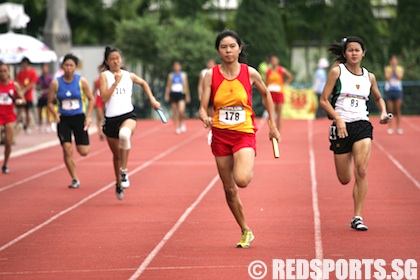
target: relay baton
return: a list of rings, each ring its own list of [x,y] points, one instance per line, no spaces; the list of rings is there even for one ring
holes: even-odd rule
[[[394,118],[392,117],[394,117],[392,113],[388,113],[386,117],[379,122],[384,123],[392,119]]]
[[[167,121],[167,119],[162,109],[156,109],[157,112],[159,116],[163,123],[166,123]]]
[[[278,140],[276,138],[272,138],[271,141],[272,141],[273,153],[273,154],[275,158],[279,158],[279,151]]]
[[[389,120],[393,118],[394,117],[392,113],[388,113],[388,114],[385,119],[385,120]]]

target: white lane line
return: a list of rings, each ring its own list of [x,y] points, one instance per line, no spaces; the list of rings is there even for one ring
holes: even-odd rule
[[[322,243],[321,222],[320,213],[318,201],[317,185],[316,172],[316,167],[314,150],[313,145],[313,121],[308,119],[308,134],[309,146],[310,164],[310,168],[312,187],[311,186],[312,192],[312,203],[314,215],[314,223],[315,245],[315,253],[316,259],[323,260],[323,247]]]
[[[401,119],[402,121],[403,122],[413,129],[417,131],[420,131],[420,127],[417,125],[415,125],[419,123],[417,121],[416,123],[413,119],[409,118],[402,117]]]
[[[218,173],[213,179],[198,197],[186,210],[183,214],[174,225],[166,234],[163,238],[149,254],[133,275],[129,279],[131,280],[138,279],[144,271],[160,251],[183,223],[187,218],[191,212],[192,212],[205,196],[212,188],[215,184],[219,178]]]
[[[64,163],[54,167],[43,171],[39,173],[35,174],[31,176],[15,182],[9,185],[3,186],[5,187],[0,187],[0,192],[2,192],[13,187],[20,185],[25,183],[43,176],[65,167]],[[110,149],[108,148],[104,148],[102,149],[97,151],[89,154],[89,157],[81,157],[74,160],[76,163],[85,160],[89,159],[93,156],[103,153],[104,151]]]
[[[403,166],[399,161],[394,158],[391,154],[387,152],[383,146],[376,140],[374,141],[372,141],[392,162],[397,166],[397,168],[401,170],[401,172],[407,176],[420,191],[420,185],[419,181],[416,180]]]
[[[48,174],[62,168],[66,168],[64,164],[60,164],[60,165],[23,179],[15,182],[9,185],[3,186],[5,187],[0,187],[0,192],[1,192],[16,186],[30,181]],[[15,152],[13,152],[15,157],[38,151],[49,147],[56,146],[60,142],[54,143],[59,140],[54,140],[29,148],[22,149]],[[94,155],[100,154],[109,149],[110,148],[106,147],[92,153],[89,153],[89,157],[82,157],[75,159],[75,163],[86,160],[90,160]],[[143,138],[161,129],[157,127],[148,130],[142,133],[138,138]]]
[[[37,271],[33,270],[23,271],[11,271],[7,272],[7,271],[0,272],[0,275],[23,275],[46,274],[69,273],[74,273],[78,274],[83,273],[90,273],[113,272],[117,272],[134,271],[136,268],[131,268],[125,267],[127,268],[108,268],[86,269],[80,269],[64,270],[66,269],[60,270],[43,270]],[[241,268],[245,268],[248,266],[242,265],[204,265],[200,266],[172,266],[152,267],[148,267],[147,270],[193,270],[214,269],[224,269]]]
[[[50,140],[41,144],[25,148],[17,149],[16,148],[16,152],[12,147],[12,152],[10,156],[10,158],[13,158],[28,154],[33,152],[48,148],[59,145],[60,143],[58,139],[53,139],[55,140]],[[0,160],[4,160],[4,155],[0,155]]]
[[[81,200],[75,204],[58,213],[42,223],[26,232],[5,244],[0,247],[0,252],[1,252],[15,244],[21,240],[36,232],[59,218],[64,215],[82,205],[115,185],[115,183],[113,182],[95,192]],[[181,142],[175,145],[163,152],[159,154],[150,160],[144,163],[140,166],[136,168],[128,174],[134,174],[145,168],[149,166],[158,160],[165,156],[184,145],[190,142],[203,134],[201,130],[200,132],[193,135]]]
[[[56,139],[46,141],[46,142],[33,146],[25,148],[12,149],[12,154],[11,152],[10,158],[14,158],[44,149],[59,145],[60,145],[58,138],[54,138]],[[147,130],[140,135],[140,139],[141,138],[156,131],[161,129],[161,127],[156,126],[151,129]],[[97,131],[96,127],[94,128],[90,128],[89,131],[89,136],[96,133]],[[4,160],[4,155],[0,153],[0,160]]]
[[[198,197],[183,214],[175,224],[166,234],[163,238],[149,254],[147,257],[139,267],[135,273],[128,279],[134,280],[139,278],[156,256],[186,219],[189,215],[201,201],[204,197],[211,189],[215,184],[219,178],[218,173],[209,184]],[[266,124],[266,119],[259,119],[258,126],[260,130]]]

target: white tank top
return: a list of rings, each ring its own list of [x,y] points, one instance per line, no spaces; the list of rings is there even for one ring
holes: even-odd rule
[[[104,104],[105,108],[105,117],[114,117],[122,115],[133,111],[134,107],[131,100],[132,94],[133,83],[130,76],[129,72],[124,70],[120,70],[122,74],[122,78],[108,101]],[[108,90],[112,86],[115,81],[114,74],[108,70],[104,72],[107,79],[108,85]]]
[[[362,75],[356,75],[352,73],[346,68],[344,64],[339,64],[340,70],[340,75],[334,88],[331,102],[335,110],[345,122],[353,122],[361,120],[369,120],[368,114],[367,103],[370,94],[371,84],[368,71],[364,68],[362,68]]]

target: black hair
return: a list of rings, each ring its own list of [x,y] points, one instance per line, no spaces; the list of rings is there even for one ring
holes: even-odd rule
[[[73,60],[76,66],[77,66],[79,61],[78,57],[77,57],[73,54],[71,53],[69,53],[65,55],[63,59],[62,64],[63,64],[68,60]]]
[[[238,44],[241,49],[238,60],[241,63],[247,63],[246,55],[245,50],[245,43],[244,43],[236,32],[232,30],[226,30],[218,34],[215,43],[215,47],[217,51],[219,47],[221,40],[225,38],[226,37],[232,37],[236,40]]]
[[[101,65],[103,66],[105,70],[109,70],[110,69],[107,63],[106,62],[108,59],[110,54],[114,52],[118,52],[120,55],[122,54],[120,50],[117,48],[109,46],[106,46],[105,48],[104,59]],[[125,69],[125,67],[121,67],[121,69]]]
[[[21,59],[21,64],[23,62],[27,62],[29,65],[30,61],[27,57],[23,57],[22,61]]]
[[[343,38],[340,43],[334,42],[336,43],[331,44],[328,50],[329,50],[332,55],[336,56],[335,60],[340,62],[341,63],[346,63],[346,59],[344,55],[345,52],[348,44],[352,42],[355,42],[360,44],[362,48],[363,51],[366,51],[366,47],[365,44],[361,38],[353,36],[350,36]]]

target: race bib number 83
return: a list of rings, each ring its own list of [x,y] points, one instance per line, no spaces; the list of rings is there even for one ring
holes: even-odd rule
[[[233,125],[241,123],[245,123],[246,119],[245,109],[241,106],[232,106],[230,107],[226,107],[219,110],[219,119],[221,123],[229,125]]]
[[[366,111],[366,99],[354,96],[347,96],[345,99],[344,97],[343,106],[346,111],[357,113],[360,113]]]

